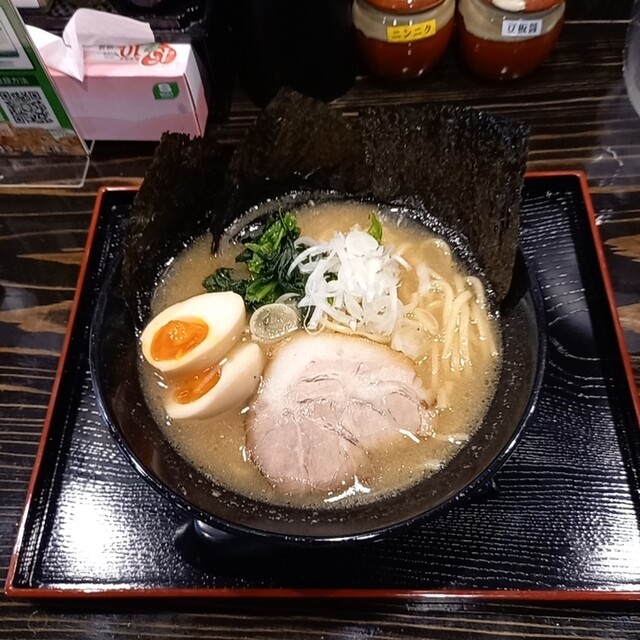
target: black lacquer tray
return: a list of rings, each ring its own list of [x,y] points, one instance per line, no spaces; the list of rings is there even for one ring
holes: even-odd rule
[[[535,271],[544,296],[548,333],[548,359],[536,412],[514,454],[497,475],[493,486],[403,534],[376,542],[317,549],[278,547],[204,529],[150,488],[125,459],[100,416],[90,379],[88,355],[89,328],[97,294],[117,255],[126,217],[135,192],[130,189],[103,189],[97,203],[75,303],[6,586],[7,595],[35,598],[84,596],[465,597],[552,599],[640,599],[640,438],[638,402],[584,177],[580,173],[529,174],[523,194],[521,247]]]

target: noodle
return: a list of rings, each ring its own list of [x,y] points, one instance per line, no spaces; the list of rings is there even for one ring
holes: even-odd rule
[[[496,355],[498,353],[492,333],[489,327],[488,322],[481,309],[476,306],[473,311],[473,318],[475,322],[478,333],[479,340],[487,343],[487,349],[491,355]]]
[[[322,326],[326,328],[341,334],[357,336],[369,339],[380,344],[388,344],[391,339],[389,336],[382,336],[361,331],[352,330],[342,325],[333,322],[325,318],[322,322]]]
[[[465,291],[456,297],[451,307],[451,310],[448,316],[444,318],[446,324],[445,329],[443,347],[443,359],[448,359],[451,355],[452,346],[458,318],[462,305],[472,297],[471,291]]]
[[[428,311],[420,308],[414,308],[413,314],[423,327],[432,334],[436,335],[438,331],[438,323],[434,315]]]
[[[447,283],[441,280],[440,285],[444,292],[445,296],[444,301],[443,318],[443,322],[446,322],[446,320],[450,315],[454,299],[454,295],[452,287]]]
[[[432,373],[431,383],[433,388],[437,387],[439,368],[439,359],[438,346],[436,342],[432,343],[431,362],[431,375]]]
[[[470,317],[469,304],[465,304],[462,308],[460,316],[459,338],[460,348],[461,367],[464,368],[468,365],[470,365],[469,348],[469,339],[468,341],[469,331]]]
[[[486,310],[486,297],[482,282],[476,277],[446,272],[455,267],[450,246],[441,239],[431,238],[421,243],[421,258],[426,248],[435,246],[448,260],[444,272],[437,272],[421,260],[414,269],[418,279],[418,290],[411,293],[408,304],[403,309],[404,317],[398,327],[397,336],[392,339],[392,347],[401,350],[418,362],[428,357],[430,361],[431,377],[431,387],[436,395],[437,408],[442,409],[449,407],[450,394],[453,383],[448,377],[470,374],[472,365],[472,347],[479,358],[498,354]],[[404,241],[395,253],[403,253],[410,264],[411,247]],[[425,331],[425,343],[420,342],[411,332],[418,332],[421,328]],[[440,360],[448,360],[450,365],[442,370]],[[471,332],[471,324],[475,325],[477,331]]]
[[[467,278],[467,281],[473,289],[474,291],[477,304],[484,309],[486,305],[486,299],[483,286],[480,280],[476,277],[471,276]]]
[[[404,314],[408,314],[412,313],[417,306],[420,300],[420,298],[417,292],[413,292],[410,299],[409,303],[405,305],[404,310]]]

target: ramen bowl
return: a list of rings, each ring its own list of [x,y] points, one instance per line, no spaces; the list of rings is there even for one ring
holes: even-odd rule
[[[536,280],[522,254],[518,251],[510,291],[500,304],[499,319],[502,338],[502,365],[494,394],[484,417],[470,438],[446,465],[412,485],[367,503],[326,508],[306,508],[265,502],[231,490],[195,468],[170,444],[146,403],[139,376],[139,336],[134,319],[121,294],[119,268],[112,272],[99,297],[91,331],[91,371],[102,413],[126,457],[144,478],[167,499],[201,522],[224,531],[261,537],[283,543],[318,544],[364,540],[391,534],[410,525],[425,521],[447,508],[464,508],[464,500],[489,482],[514,449],[534,411],[544,367],[546,338],[544,332],[543,307]],[[156,271],[159,278],[168,260],[184,247],[176,240],[166,239],[165,260],[159,260]],[[453,243],[459,255],[465,256],[463,240],[458,239]],[[449,240],[453,234],[445,229],[434,229]],[[193,228],[193,238],[204,230]]]

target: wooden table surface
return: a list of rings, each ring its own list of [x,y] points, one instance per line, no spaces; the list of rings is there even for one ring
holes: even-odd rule
[[[627,98],[621,73],[625,23],[568,23],[552,59],[533,76],[512,84],[491,84],[470,76],[451,55],[436,72],[410,86],[388,87],[363,78],[336,106],[345,110],[384,101],[400,103],[447,102],[485,108],[528,122],[532,129],[529,170],[585,170],[605,245],[619,312],[637,380],[640,375],[640,122]],[[34,603],[0,599],[0,638],[132,638],[155,637],[208,638],[342,638],[361,637],[454,638],[495,637],[600,639],[640,637],[640,603],[617,604],[453,603],[410,601],[268,601],[168,602]],[[86,186],[80,190],[64,189],[5,191],[0,194],[0,581],[4,580],[48,401],[69,312],[96,190],[101,186],[138,184],[149,162],[154,145],[106,144],[97,146]],[[257,112],[249,102],[237,96],[229,123],[214,127],[220,139],[231,144],[240,139]]]

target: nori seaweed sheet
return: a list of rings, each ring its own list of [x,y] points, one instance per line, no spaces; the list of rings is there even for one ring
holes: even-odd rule
[[[159,271],[176,253],[176,247],[192,239],[194,235],[206,231],[216,199],[222,197],[226,172],[233,149],[223,147],[209,137],[192,139],[186,134],[164,134],[158,146],[144,180],[135,198],[127,226],[121,273],[121,290],[123,297],[134,317],[137,326],[141,327],[147,319],[151,297],[157,283]]]
[[[399,106],[380,106],[369,108],[350,118],[338,114],[327,105],[284,89],[271,102],[234,155],[227,178],[226,216],[233,211],[237,217],[250,206],[292,191],[332,190],[381,203],[405,205],[430,213],[465,237],[494,290],[499,301],[509,292],[519,233],[519,205],[528,149],[528,128],[521,123],[471,108],[443,105]],[[214,212],[211,228],[215,238],[225,227],[227,221]]]
[[[421,107],[395,107],[367,110],[360,119],[371,176],[373,198],[381,202],[397,202],[425,210],[464,236],[497,295],[498,300],[502,300],[508,292],[512,277],[519,235],[519,207],[528,150],[528,128],[523,124],[470,108],[428,105]]]
[[[239,213],[269,198],[277,198],[288,192],[300,190],[333,190],[345,193],[368,190],[370,178],[361,170],[367,166],[363,139],[359,128],[348,123],[346,119],[324,103],[289,90],[281,90],[258,119],[234,154],[227,178],[228,207]],[[213,220],[214,233],[218,231],[217,221]]]
[[[164,136],[135,202],[125,252],[122,281],[125,298],[135,311],[136,320],[144,319],[159,267],[169,259],[167,248],[186,227],[193,234],[193,218],[210,216],[214,245],[230,223],[252,206],[294,191],[332,191],[385,204],[399,204],[432,214],[467,239],[499,302],[507,295],[513,272],[519,232],[519,203],[527,157],[528,129],[524,124],[470,108],[442,105],[398,106],[378,106],[365,109],[354,115],[342,115],[326,104],[284,88],[265,109],[229,161],[228,152],[209,138],[189,140],[186,136],[171,134]]]

